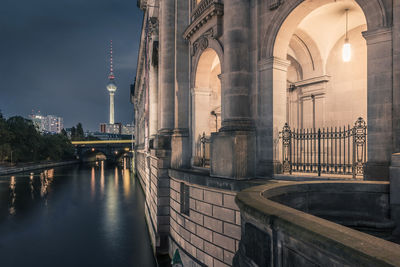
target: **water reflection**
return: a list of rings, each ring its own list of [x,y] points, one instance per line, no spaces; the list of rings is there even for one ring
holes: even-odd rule
[[[50,179],[54,178],[54,169],[47,169],[49,170],[45,170],[45,174],[46,178]]]
[[[34,198],[35,189],[34,186],[34,173],[30,173],[29,182],[31,197],[33,201]]]
[[[95,169],[93,166],[91,169],[91,184],[90,182],[91,188],[91,194],[92,200],[94,199],[95,195]]]
[[[50,170],[45,170],[41,173],[40,174],[40,195],[41,197],[44,201],[45,206],[47,206],[48,202],[48,194],[50,190],[50,186],[54,177],[54,169],[48,169]]]
[[[113,179],[118,180],[119,180],[119,178],[118,167],[115,167],[114,170],[114,176],[115,178]]]
[[[114,171],[114,184],[115,188],[118,188],[119,181],[118,172],[118,168],[116,167]]]
[[[130,193],[130,171],[128,169],[124,169],[122,170],[123,172],[123,181],[124,195],[126,198],[129,197]]]
[[[120,216],[121,218],[120,212],[120,208],[117,204],[119,199],[118,194],[119,189],[118,186],[115,186],[116,181],[119,179],[118,174],[118,167],[114,167],[114,185],[113,187],[111,183],[107,183],[107,192],[105,198],[105,203],[106,211],[104,219],[104,228],[106,232],[107,236],[109,249],[111,250],[110,252],[114,253],[119,249],[115,241],[121,238],[121,232],[117,230],[120,229],[121,225]],[[106,177],[109,182],[112,178],[112,173]]]
[[[104,191],[104,161],[101,161],[101,172],[100,183],[100,187],[101,195],[103,195]]]
[[[10,181],[9,189],[10,191],[10,195],[9,210],[9,214],[11,215],[15,215],[16,213],[15,203],[16,199],[16,185],[15,176],[11,176]]]
[[[1,266],[127,266],[156,266],[153,258],[144,218],[144,206],[143,195],[139,187],[134,185],[128,169],[107,167],[105,163],[99,162],[97,166],[78,166],[45,170],[40,172],[30,173],[13,176],[0,177],[4,183],[0,183],[0,192],[4,192],[3,196],[4,201],[0,201],[0,228]],[[52,253],[46,253],[46,257],[37,257],[50,249]]]

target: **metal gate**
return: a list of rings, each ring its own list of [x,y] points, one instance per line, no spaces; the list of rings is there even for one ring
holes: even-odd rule
[[[203,131],[203,134],[199,137],[195,147],[196,155],[194,163],[195,166],[202,167],[210,167],[210,146],[211,140],[210,136],[206,136],[206,135]]]
[[[313,129],[293,129],[286,123],[279,135],[282,141],[283,169],[284,173],[300,172],[309,173],[317,173],[319,177],[321,173],[332,174],[345,174],[355,176],[364,176],[364,168],[367,158],[366,148],[367,146],[367,129],[366,122],[360,117],[355,123],[353,127],[347,126],[337,128],[336,127]]]

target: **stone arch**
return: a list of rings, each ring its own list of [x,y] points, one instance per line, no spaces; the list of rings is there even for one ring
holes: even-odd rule
[[[78,154],[81,159],[83,159],[86,157],[88,157],[100,154],[104,156],[104,160],[106,160],[110,157],[106,150],[101,148],[84,147],[85,148],[81,148],[81,151],[78,151]]]
[[[287,55],[291,55],[292,51],[288,48],[292,37],[301,22],[314,11],[327,8],[329,4],[334,4],[331,0],[289,0],[284,2],[274,11],[268,11],[270,24],[263,29],[259,40],[258,69],[259,82],[258,89],[260,107],[257,120],[258,131],[266,134],[258,137],[258,141],[261,145],[257,147],[258,174],[263,175],[268,170],[272,170],[271,173],[280,171],[280,166],[278,162],[282,156],[278,142],[279,138],[279,132],[287,117],[285,108],[287,87],[287,72],[291,62],[287,60]],[[366,76],[362,83],[366,83],[366,100],[363,94],[363,100],[366,105],[366,114],[364,119],[368,119],[368,137],[366,177],[372,177],[374,173],[382,173],[385,177],[392,149],[392,104],[387,101],[391,96],[393,88],[390,78],[393,74],[390,68],[382,69],[383,61],[389,67],[392,63],[392,57],[384,56],[390,54],[392,49],[391,34],[391,28],[387,27],[388,23],[384,7],[381,0],[357,0],[349,1],[336,1],[343,6],[349,4],[357,9],[359,15],[364,17],[362,35],[366,42],[367,50],[366,54],[367,66]],[[327,43],[321,51],[323,68],[325,72],[317,80],[311,79],[312,83],[318,85],[318,96],[311,90],[302,95],[303,99],[311,103],[309,109],[314,109],[313,105],[325,95],[327,91],[332,89],[326,85],[331,81],[331,77],[326,73],[326,64],[333,46],[337,45],[331,37],[331,43]],[[321,115],[321,119],[313,117],[312,121],[316,123],[317,128],[320,120],[331,124],[336,122],[328,122],[332,114],[313,112],[313,114]],[[319,36],[316,42],[319,46],[321,40]],[[311,128],[302,123],[301,128]],[[346,112],[357,113],[349,108]],[[295,87],[305,86],[302,82]],[[309,111],[301,111],[303,115]],[[387,118],[383,123],[382,117]],[[335,39],[339,32],[335,32]],[[346,116],[350,120],[352,116]],[[356,24],[349,32],[357,26]]]
[[[198,41],[194,57],[191,82],[192,86],[191,97],[191,110],[192,114],[191,118],[192,146],[193,155],[192,160],[193,164],[204,166],[204,159],[202,153],[206,153],[206,158],[209,159],[209,145],[206,149],[201,142],[204,133],[208,139],[212,132],[217,132],[221,125],[221,95],[222,85],[220,80],[220,76],[222,69],[221,55],[222,51],[221,47],[217,46],[217,42],[212,40],[209,43],[209,38],[203,38]]]
[[[308,74],[312,73],[316,71],[323,71],[324,69],[320,51],[314,40],[305,32],[299,29],[295,33],[290,41],[289,46],[293,51],[297,51],[295,55],[296,60],[302,65],[304,76],[303,78],[306,79]],[[323,72],[318,74],[323,75]]]
[[[367,100],[365,96],[367,75],[365,64],[360,65],[359,62],[364,62],[364,58],[346,63],[339,61],[334,61],[334,67],[342,71],[335,71],[334,77],[327,72],[327,62],[333,47],[344,40],[344,28],[339,26],[345,25],[346,12],[344,10],[348,9],[350,14],[349,33],[357,29],[350,39],[357,37],[358,42],[363,40],[362,33],[366,28],[367,21],[362,9],[355,0],[342,0],[344,1],[331,2],[321,5],[312,1],[305,1],[294,10],[283,23],[278,34],[275,44],[273,58],[278,59],[289,60],[290,64],[285,72],[285,65],[279,72],[275,72],[272,86],[275,97],[274,106],[282,106],[284,100],[283,93],[286,85],[286,116],[279,114],[284,111],[275,107],[274,116],[278,129],[286,122],[293,128],[310,128],[332,126],[339,126],[340,123],[351,124],[361,115],[366,120],[366,104]],[[295,80],[293,74],[293,69],[296,65],[292,59],[287,58],[290,53],[301,66],[303,76],[302,80]],[[362,56],[366,58],[366,45],[364,39],[363,48],[356,51],[362,52]],[[353,76],[358,78],[358,84],[352,81]],[[354,74],[358,69],[362,70],[355,76]],[[333,99],[343,99],[337,102]],[[361,105],[352,105],[353,102]],[[302,16],[302,21],[297,19]]]
[[[271,21],[273,21],[267,29],[263,32],[260,50],[260,59],[267,59],[274,56],[284,58],[286,53],[282,51],[279,51],[279,47],[287,47],[284,42],[289,42],[293,32],[289,31],[282,32],[281,29],[286,27],[295,29],[297,24],[301,21],[313,10],[314,10],[333,1],[329,0],[308,1],[308,5],[300,5],[306,1],[302,0],[293,0],[291,1],[286,1],[273,15]],[[374,30],[385,27],[388,25],[386,13],[383,5],[382,0],[354,0],[362,9],[367,21],[368,30]],[[281,35],[279,39],[277,35]],[[279,41],[280,38],[283,41]]]
[[[223,49],[219,41],[211,37],[203,36],[199,37],[194,43],[193,41],[192,50],[192,59],[191,84],[191,88],[194,88],[195,84],[196,75],[196,71],[200,58],[202,54],[205,49],[209,48],[214,50],[218,56],[221,66],[221,70],[223,70],[224,63],[223,50]]]

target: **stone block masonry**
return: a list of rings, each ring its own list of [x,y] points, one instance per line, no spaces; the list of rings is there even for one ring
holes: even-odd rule
[[[155,151],[149,154],[143,151],[137,151],[136,156],[136,163],[137,175],[145,195],[145,215],[148,226],[152,244],[153,250],[156,254],[163,254],[167,253],[168,242],[167,238],[169,230],[169,218],[170,214],[169,205],[169,179],[167,169],[170,166],[167,164],[168,158],[168,153],[165,154],[166,158],[155,156]]]
[[[170,256],[177,247],[180,251],[185,266],[218,266],[231,266],[234,254],[237,251],[240,239],[240,214],[234,200],[236,193],[231,191],[207,187],[189,183],[180,179],[171,178],[170,183],[170,249]],[[181,199],[180,195],[181,183],[189,187],[189,204],[190,208],[188,216],[181,212]]]

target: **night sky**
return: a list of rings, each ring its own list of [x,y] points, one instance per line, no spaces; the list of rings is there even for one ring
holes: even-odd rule
[[[85,130],[98,130],[100,122],[108,122],[109,99],[106,87],[109,68],[109,41],[113,39],[114,57],[114,71],[118,88],[115,97],[115,122],[132,123],[133,115],[133,107],[129,100],[130,84],[134,82],[143,12],[136,7],[136,0],[1,0],[0,17],[0,79],[0,111],[7,117],[18,115],[28,117],[32,110],[39,111],[44,115],[50,114],[63,117],[66,128],[81,122]]]

